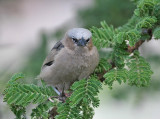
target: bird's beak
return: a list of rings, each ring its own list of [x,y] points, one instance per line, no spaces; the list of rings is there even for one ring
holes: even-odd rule
[[[86,46],[86,42],[87,43],[85,39],[82,37],[78,42],[78,44],[76,45],[81,46]]]

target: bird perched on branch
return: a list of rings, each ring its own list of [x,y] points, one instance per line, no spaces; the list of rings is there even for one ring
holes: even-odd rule
[[[56,43],[45,60],[42,66],[40,75],[39,75],[43,80],[49,84],[54,86],[55,87],[60,91],[67,90],[71,85],[74,81],[80,80],[84,78],[86,78],[93,72],[99,61],[99,57],[97,49],[93,44],[92,41],[92,35],[90,31],[86,29],[82,28],[73,28],[67,32],[62,40]]]

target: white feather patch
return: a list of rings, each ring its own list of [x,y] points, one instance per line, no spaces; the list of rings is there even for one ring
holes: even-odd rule
[[[85,39],[91,38],[92,34],[88,29],[80,28],[74,28],[68,31],[68,36],[71,38],[81,39],[83,37]]]

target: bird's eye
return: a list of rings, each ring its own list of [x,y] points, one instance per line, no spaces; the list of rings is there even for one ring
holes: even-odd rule
[[[90,39],[89,38],[85,41],[88,42],[89,42]]]
[[[75,38],[72,38],[73,42],[77,43],[79,41]]]

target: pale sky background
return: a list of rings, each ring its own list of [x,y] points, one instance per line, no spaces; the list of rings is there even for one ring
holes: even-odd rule
[[[0,72],[4,70],[6,67],[10,67],[9,72],[16,72],[23,63],[28,54],[34,49],[38,46],[39,40],[39,34],[40,30],[53,31],[65,24],[68,23],[72,24],[72,28],[77,26],[76,22],[72,22],[75,20],[76,12],[78,9],[82,9],[88,6],[93,4],[91,0],[14,0],[14,2],[11,0],[8,2],[0,2],[0,61]],[[108,97],[102,96],[110,92],[107,90],[103,90],[100,95],[101,100],[100,107],[96,109],[94,119],[160,119],[160,95],[155,96],[154,98],[146,96],[145,100],[138,106],[134,106],[134,100],[137,98],[133,95],[129,95],[129,101],[122,101],[118,102],[115,100],[108,99]],[[150,41],[150,42],[143,44],[143,49],[139,50],[145,54],[145,56],[151,53],[160,54],[160,41]],[[0,110],[2,110],[3,115],[2,119],[13,119],[13,114],[10,112],[6,112],[7,108],[5,103],[2,103],[2,98],[0,98]]]

